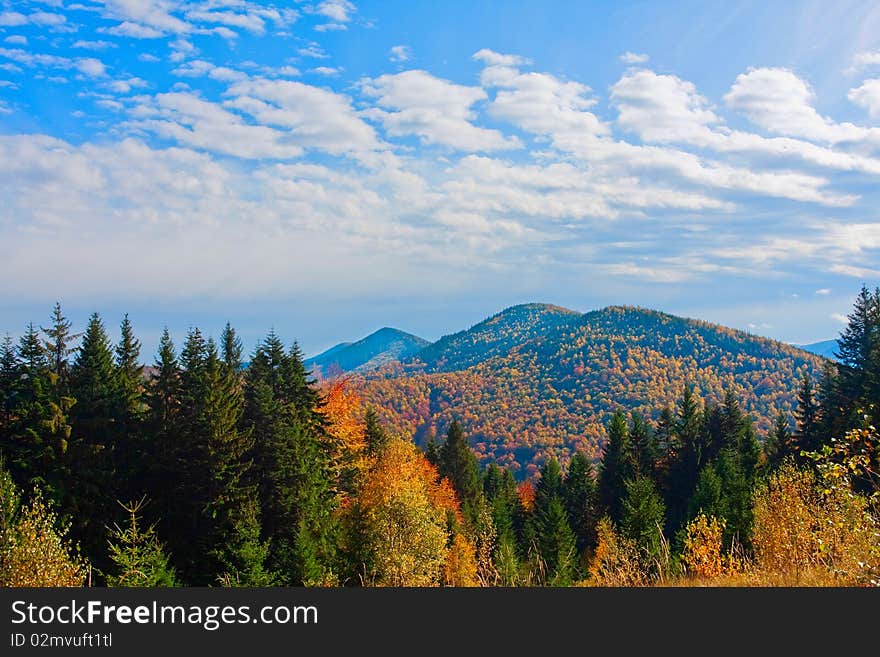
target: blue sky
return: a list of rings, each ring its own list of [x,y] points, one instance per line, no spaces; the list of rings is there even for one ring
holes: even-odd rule
[[[585,311],[611,304],[635,304],[717,322],[795,343],[835,337],[860,285],[880,283],[880,7],[871,2],[347,2],[258,2],[250,0],[0,0],[0,330],[18,334],[29,319],[44,324],[56,298],[80,327],[94,309],[113,327],[129,311],[149,357],[165,323],[179,340],[191,324],[216,334],[228,318],[251,346],[271,328],[311,353],[389,324],[431,338],[466,327],[511,304],[539,300]]]

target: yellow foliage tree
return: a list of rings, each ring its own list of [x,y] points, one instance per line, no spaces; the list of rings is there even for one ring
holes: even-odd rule
[[[589,570],[592,581],[596,586],[616,587],[639,586],[645,586],[649,584],[649,579],[641,564],[638,547],[634,542],[621,535],[615,528],[611,520],[606,516],[600,520],[597,526],[597,533],[598,543]]]
[[[367,583],[382,586],[439,586],[447,562],[450,518],[457,519],[459,512],[455,495],[447,479],[440,480],[436,470],[413,444],[393,437],[367,473],[360,493],[348,512],[358,514],[365,519],[368,547],[372,556],[372,572],[367,574]],[[460,553],[456,558],[463,569],[463,558]]]
[[[17,507],[17,493],[5,472],[0,471],[1,481],[4,512],[3,524],[0,528],[0,587],[78,587],[86,584],[87,566],[64,539],[68,528],[59,525],[57,515],[43,499],[40,491],[36,490],[30,503],[22,507],[14,516],[6,513]],[[11,504],[7,498],[10,493],[15,496]]]
[[[478,565],[475,546],[461,533],[457,533],[454,537],[448,553],[444,567],[444,582],[447,586],[466,587],[475,587],[480,585],[478,577]]]
[[[689,573],[698,577],[711,579],[720,576],[724,570],[724,565],[722,555],[722,539],[725,522],[714,517],[709,517],[701,513],[687,525],[686,534],[682,559]]]

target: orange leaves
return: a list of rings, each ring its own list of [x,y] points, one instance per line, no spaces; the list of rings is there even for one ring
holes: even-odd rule
[[[528,480],[521,483],[517,486],[517,493],[524,508],[527,512],[531,512],[534,509],[536,492],[534,484]]]
[[[687,525],[684,549],[682,559],[690,573],[698,577],[711,578],[720,576],[724,569],[724,565],[721,552],[724,521],[713,517],[709,517],[701,513]]]
[[[323,409],[329,423],[328,431],[338,442],[344,450],[351,452],[361,452],[365,446],[363,414],[363,404],[360,396],[349,384],[349,380],[346,376],[326,382],[324,386],[325,405]]]

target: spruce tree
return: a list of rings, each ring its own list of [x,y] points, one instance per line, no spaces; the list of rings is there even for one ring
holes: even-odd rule
[[[470,448],[459,421],[453,421],[448,430],[446,440],[440,450],[439,459],[439,476],[448,478],[458,496],[463,514],[468,521],[473,523],[476,519],[476,515],[482,494],[478,461]]]
[[[388,442],[388,436],[386,432],[379,422],[378,415],[373,406],[368,406],[365,415],[364,433],[367,453],[373,456],[380,454],[385,448]]]
[[[625,494],[625,487],[624,482],[635,475],[636,468],[630,443],[629,432],[625,416],[619,409],[612,417],[607,428],[608,437],[603,455],[598,482],[599,502],[614,522],[619,522],[622,514],[622,501]]]
[[[639,474],[653,478],[659,457],[657,440],[651,427],[639,412],[633,411],[630,417],[629,438],[635,464]]]
[[[564,487],[561,469],[556,459],[552,458],[546,462],[541,471],[541,477],[536,487],[534,516],[535,534],[538,552],[544,571],[544,583],[556,586],[564,586],[570,584],[575,573],[577,558],[575,538],[568,521],[568,515],[565,508]]]
[[[820,439],[818,423],[818,407],[815,399],[812,378],[804,372],[798,392],[798,404],[795,414],[797,422],[798,435],[795,440],[797,451],[813,451],[819,447]]]
[[[47,328],[40,327],[46,336],[43,346],[49,362],[49,366],[59,379],[58,384],[62,390],[66,390],[69,357],[74,353],[73,343],[81,335],[71,333],[72,324],[64,315],[61,308],[60,302],[56,302],[51,317],[51,325]]]
[[[583,554],[586,549],[595,545],[596,537],[596,526],[599,519],[597,486],[594,466],[583,452],[577,452],[572,458],[564,482],[564,497],[570,525],[575,535],[577,554]]]
[[[144,526],[139,512],[146,502],[143,498],[138,502],[128,504],[123,506],[128,515],[128,523],[122,526],[115,524],[108,539],[109,557],[112,567],[105,577],[107,586],[112,587],[173,587],[178,585],[176,574],[163,545],[158,538],[155,524]]]
[[[73,533],[100,569],[105,566],[106,524],[116,510],[112,504],[120,492],[114,470],[118,435],[116,425],[120,408],[112,348],[100,316],[94,312],[90,318],[80,346],[70,370],[70,391],[76,402],[70,411],[72,430],[67,456],[71,477],[67,484],[67,494],[63,501],[63,508],[72,513],[74,520]]]
[[[692,385],[687,385],[679,402],[673,432],[673,453],[669,468],[667,487],[664,493],[668,516],[667,530],[673,533],[684,524],[687,518],[688,502],[695,488],[703,460],[701,447],[703,423],[697,399]]]
[[[295,345],[287,354],[280,339],[273,331],[256,349],[246,374],[246,409],[244,423],[253,433],[254,480],[257,487],[261,510],[262,538],[269,541],[269,568],[278,574],[279,582],[287,585],[321,581],[331,567],[335,558],[336,534],[337,530],[334,513],[336,502],[332,488],[325,432],[326,421],[320,409],[322,401],[302,362],[300,350]]]
[[[228,321],[223,330],[221,337],[221,352],[224,363],[232,372],[239,372],[242,368],[242,357],[243,349],[242,342]]]
[[[646,564],[655,564],[661,557],[663,530],[666,522],[665,515],[665,505],[652,480],[644,476],[639,476],[634,479],[628,479],[625,483],[626,494],[623,501],[621,527],[624,534],[640,548]]]
[[[792,444],[792,434],[790,428],[789,418],[783,411],[779,411],[774,420],[774,424],[765,441],[764,452],[768,471],[774,471],[779,467],[785,458],[791,454]]]

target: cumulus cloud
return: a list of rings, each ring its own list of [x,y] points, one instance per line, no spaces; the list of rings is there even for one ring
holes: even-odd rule
[[[852,102],[866,109],[872,118],[877,118],[880,114],[880,79],[875,78],[864,81],[859,87],[851,89],[848,94],[848,99]]]
[[[827,117],[822,117],[813,106],[815,95],[809,84],[791,71],[783,68],[753,68],[737,77],[735,83],[724,98],[728,106],[745,114],[753,123],[773,133],[827,143],[854,142],[869,140],[880,143],[880,130],[860,127],[848,122],[839,123]]]
[[[387,74],[374,79],[363,80],[360,85],[364,94],[375,99],[379,107],[366,111],[365,115],[382,123],[387,133],[392,136],[418,135],[425,144],[436,144],[467,151],[486,151],[521,147],[519,139],[506,137],[498,130],[478,127],[471,122],[477,117],[472,108],[478,102],[487,99],[487,94],[482,88],[459,85],[436,77],[422,70],[411,70],[396,74]]]

